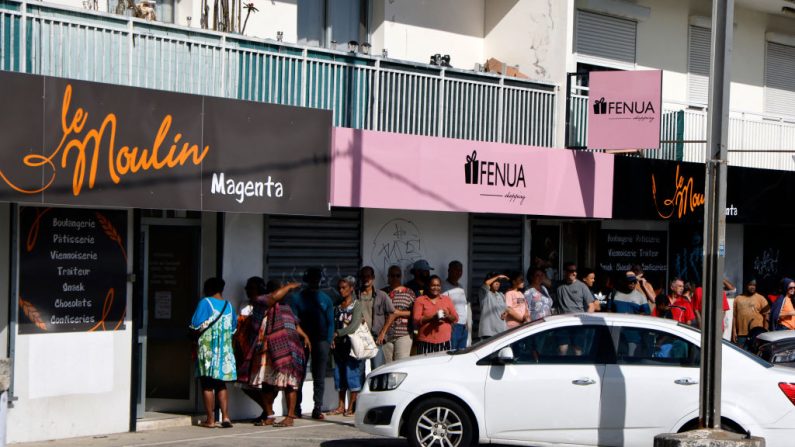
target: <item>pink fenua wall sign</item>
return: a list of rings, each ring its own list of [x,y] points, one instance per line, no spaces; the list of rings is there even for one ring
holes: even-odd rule
[[[660,137],[662,110],[661,94],[662,90],[662,70],[641,70],[639,71],[611,71],[591,72],[589,76],[588,141],[588,147],[594,149],[657,149],[660,145]]]
[[[332,202],[333,206],[440,211],[504,213],[553,216],[610,218],[612,213],[613,155],[557,149],[339,128],[333,130],[332,175]]]

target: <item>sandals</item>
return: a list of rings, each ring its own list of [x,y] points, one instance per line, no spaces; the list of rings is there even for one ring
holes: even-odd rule
[[[326,413],[326,415],[332,416],[339,415],[344,415],[346,412],[346,410],[339,408],[337,408],[333,410]]]
[[[292,427],[294,424],[294,420],[295,418],[291,416],[285,416],[282,420],[274,423],[273,424],[274,427]]]
[[[233,426],[233,425],[231,421],[227,419],[227,420],[222,421],[221,426],[223,428],[232,428]]]
[[[209,423],[205,421],[203,422],[198,423],[199,428],[200,427],[209,428],[217,428],[217,425],[214,423]]]
[[[254,426],[268,426],[273,425],[273,424],[275,420],[275,414],[269,415],[267,415],[263,412],[257,419],[254,423]]]
[[[343,414],[343,416],[347,417],[351,417],[355,415],[355,413],[354,411],[350,411],[346,410]]]

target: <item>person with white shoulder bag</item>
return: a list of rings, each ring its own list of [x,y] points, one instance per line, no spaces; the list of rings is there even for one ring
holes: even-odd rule
[[[326,414],[350,416],[354,415],[356,399],[362,388],[362,379],[360,371],[363,360],[355,358],[351,355],[351,343],[349,336],[355,333],[364,322],[361,303],[355,297],[356,279],[352,276],[348,276],[339,280],[337,288],[342,300],[334,309],[335,332],[333,341],[331,346],[335,365],[334,373],[335,387],[338,392],[339,399],[337,408]],[[347,409],[345,405],[348,392],[350,393]]]

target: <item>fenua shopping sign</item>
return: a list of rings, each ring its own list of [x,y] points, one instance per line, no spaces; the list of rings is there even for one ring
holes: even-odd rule
[[[334,128],[332,164],[332,206],[417,210],[520,214],[577,217],[610,217],[612,205],[613,155],[526,146],[341,128]]]
[[[183,94],[32,75],[0,72],[4,95],[0,112],[0,201],[25,203],[136,208],[181,209],[233,212],[328,215],[330,163],[331,113],[327,111]]]
[[[588,140],[588,147],[595,149],[658,149],[660,145],[661,122],[662,112],[661,108],[662,70],[641,70],[639,71],[608,71],[590,72],[589,77]]]

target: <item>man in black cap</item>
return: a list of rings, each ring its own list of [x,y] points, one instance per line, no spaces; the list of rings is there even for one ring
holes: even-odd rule
[[[415,261],[410,271],[414,278],[404,285],[412,290],[417,297],[425,295],[430,276],[430,270],[434,270],[430,265],[427,260],[422,259]]]

